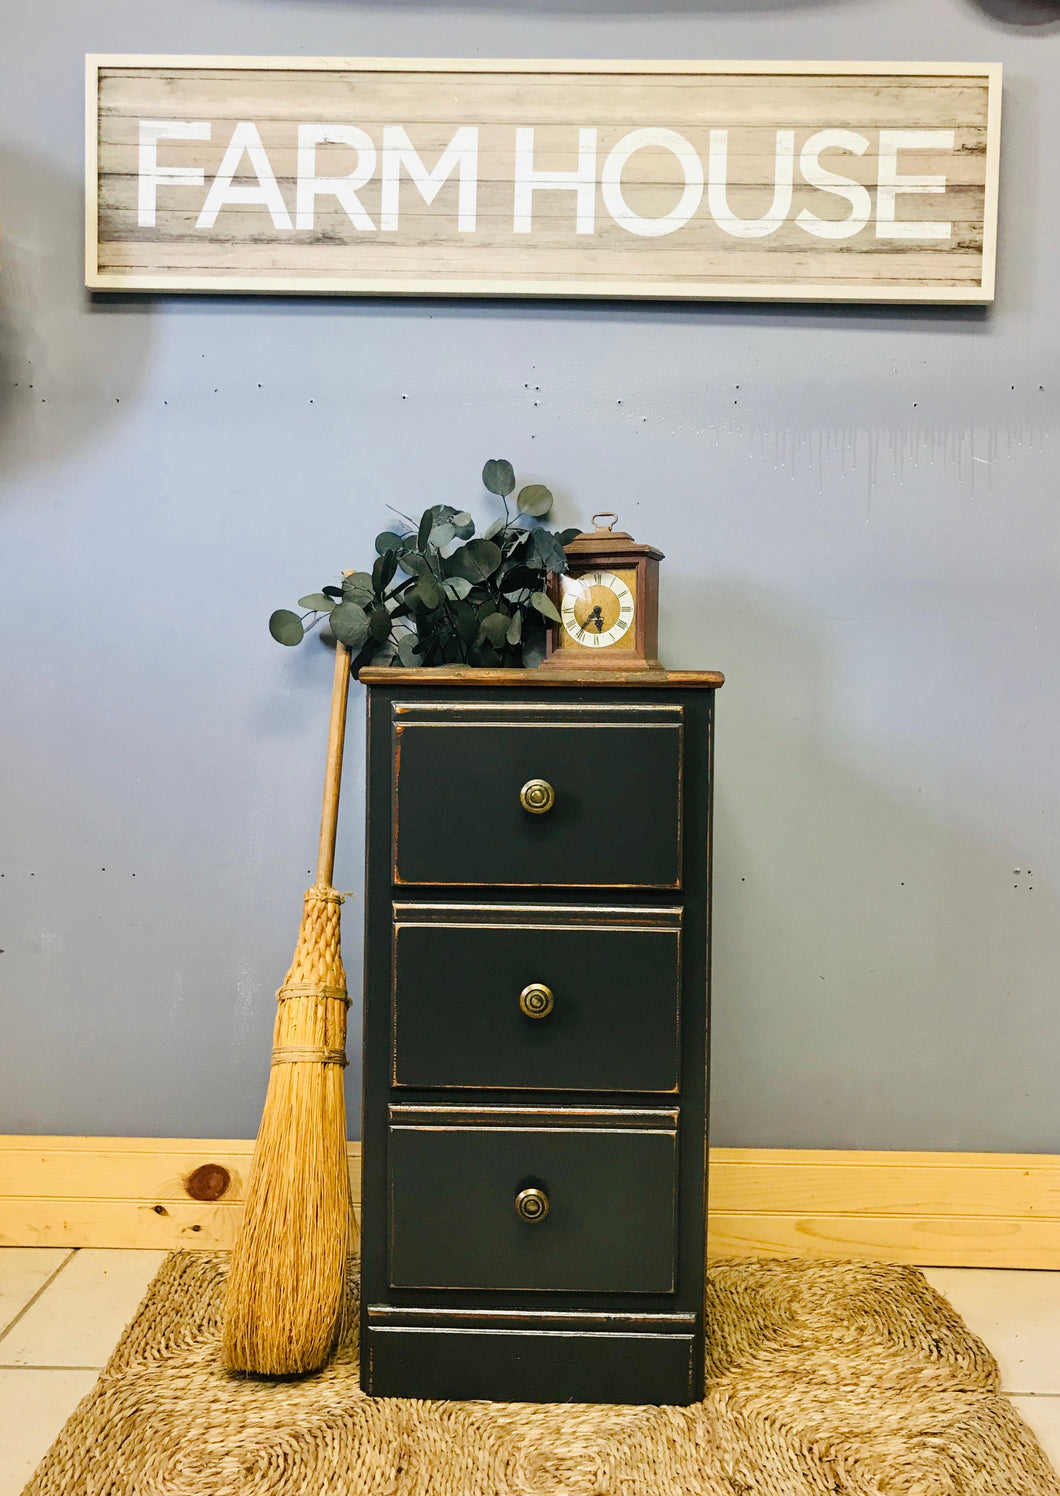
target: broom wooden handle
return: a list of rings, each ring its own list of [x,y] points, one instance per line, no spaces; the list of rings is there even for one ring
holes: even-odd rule
[[[316,877],[316,884],[331,885],[333,873],[350,673],[350,655],[348,647],[337,641],[332,694],[331,710]]]

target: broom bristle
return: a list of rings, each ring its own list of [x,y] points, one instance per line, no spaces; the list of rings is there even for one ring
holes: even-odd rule
[[[274,1375],[308,1372],[322,1366],[331,1352],[342,1324],[346,1263],[351,1244],[351,1205],[346,1144],[346,1115],[342,1065],[317,1058],[281,1058],[304,1050],[335,1053],[345,1050],[346,1017],[345,980],[339,946],[339,895],[319,884],[307,892],[296,954],[279,997],[272,1068],[248,1184],[244,1221],[232,1257],[225,1302],[224,1357],[230,1369]]]

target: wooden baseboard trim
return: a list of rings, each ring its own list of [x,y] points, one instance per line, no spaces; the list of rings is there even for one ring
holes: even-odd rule
[[[709,1256],[787,1255],[881,1259],[922,1265],[1060,1269],[1060,1155],[717,1149],[711,1151]],[[0,1136],[0,1246],[230,1248],[238,1227],[253,1145],[251,1141]],[[192,1199],[187,1188],[192,1174],[210,1164],[226,1170],[231,1183],[215,1202]],[[348,1145],[355,1208],[360,1200],[360,1144]]]
[[[231,1248],[238,1230],[254,1144],[252,1140],[30,1136],[0,1136],[0,1245],[87,1247]],[[221,1198],[197,1201],[188,1191],[197,1189],[192,1176],[212,1164],[226,1171],[230,1181]],[[360,1144],[350,1144],[351,1180],[359,1210]]]
[[[732,1150],[711,1151],[709,1245],[710,1256],[791,1255],[879,1259],[921,1265],[1060,1269],[1060,1155],[799,1150]]]

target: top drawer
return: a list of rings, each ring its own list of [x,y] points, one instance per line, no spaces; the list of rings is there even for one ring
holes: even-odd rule
[[[393,879],[399,885],[677,888],[681,887],[682,711],[678,704],[645,706],[437,703],[393,703]],[[536,797],[553,803],[538,813],[526,807],[536,796],[523,788],[536,780],[547,786]]]

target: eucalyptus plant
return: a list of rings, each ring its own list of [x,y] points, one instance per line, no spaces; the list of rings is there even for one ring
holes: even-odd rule
[[[376,558],[370,571],[355,571],[343,577],[340,585],[328,585],[299,599],[302,615],[284,608],[273,612],[268,623],[273,638],[285,645],[295,646],[316,626],[325,623],[332,636],[350,648],[354,674],[367,664],[419,666],[450,665],[535,667],[544,658],[547,624],[560,618],[547,592],[548,574],[567,571],[564,546],[581,531],[576,528],[555,532],[538,522],[550,513],[554,498],[546,486],[532,483],[518,490],[514,515],[508,503],[517,486],[514,468],[506,459],[490,459],[482,470],[484,488],[501,500],[504,512],[478,537],[470,514],[440,503],[426,509],[418,522],[399,514],[405,524],[376,537]]]

